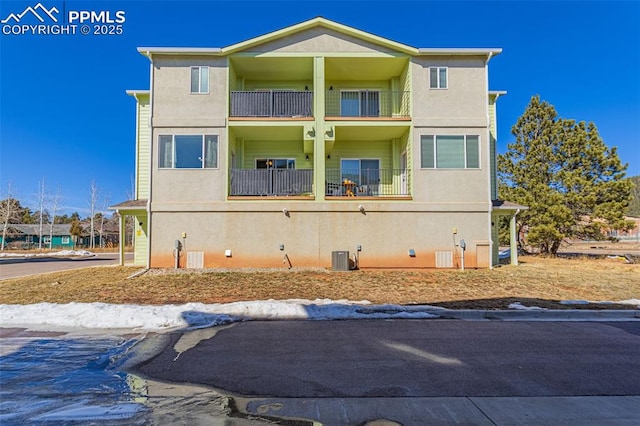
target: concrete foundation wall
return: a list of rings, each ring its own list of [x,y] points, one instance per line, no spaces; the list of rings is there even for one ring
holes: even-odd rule
[[[489,212],[445,212],[418,210],[413,205],[403,211],[387,208],[365,207],[364,213],[360,212],[356,203],[344,202],[313,210],[308,202],[302,210],[293,205],[276,203],[256,208],[251,211],[154,212],[152,217],[153,230],[151,267],[170,267],[174,265],[173,249],[175,240],[180,239],[183,232],[187,234],[184,244],[186,252],[204,252],[203,267],[287,267],[288,263],[283,259],[286,253],[293,267],[330,267],[332,251],[349,251],[353,258],[357,245],[361,245],[360,268],[389,267],[412,268],[436,268],[436,251],[453,252],[453,268],[460,267],[460,249],[454,245],[462,239],[466,240],[465,267],[488,267],[489,247],[488,236]],[[231,257],[225,256],[225,250],[231,250]],[[411,248],[415,253],[415,257],[408,255]],[[288,216],[281,211],[288,206]],[[181,261],[181,266],[186,266],[185,257]],[[457,228],[454,244],[453,228]],[[282,243],[284,250],[279,250]]]

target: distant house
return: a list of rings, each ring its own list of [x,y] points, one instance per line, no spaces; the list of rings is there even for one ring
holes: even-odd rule
[[[223,48],[142,47],[137,50],[151,61],[149,89],[128,91],[136,100],[136,182],[134,199],[110,207],[121,215],[134,217],[134,263],[151,267],[237,267],[256,266],[281,267],[285,261],[296,266],[328,266],[343,253],[358,252],[359,266],[364,267],[476,268],[487,268],[498,264],[498,216],[509,216],[514,237],[516,213],[526,207],[497,200],[496,165],[496,100],[507,92],[488,90],[489,61],[501,52],[501,48],[416,48],[319,17]],[[517,263],[515,236],[510,243]]]
[[[608,237],[617,239],[621,241],[636,242],[640,242],[640,217],[634,217],[626,216],[624,220],[630,221],[634,223],[634,227],[626,231],[611,230],[607,230],[606,234]]]
[[[22,249],[27,249],[38,248],[40,241],[40,224],[13,224],[9,226],[6,238],[5,246],[9,248]],[[53,225],[53,231],[50,236],[50,224],[45,224],[42,229],[42,248],[49,248],[51,242],[51,248],[74,248],[73,237],[70,233],[71,224],[59,224]],[[2,238],[0,235],[0,243]]]

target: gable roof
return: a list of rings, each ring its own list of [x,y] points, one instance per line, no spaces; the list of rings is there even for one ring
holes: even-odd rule
[[[40,235],[40,228],[39,224],[12,224],[8,226],[14,229],[18,233],[28,235]],[[52,235],[57,236],[69,236],[70,232],[71,224],[53,224],[53,231]],[[42,235],[48,237],[50,229],[50,224],[44,224],[42,230]]]
[[[273,41],[314,28],[321,27],[383,47],[402,53],[414,56],[441,55],[475,55],[491,57],[501,53],[502,49],[498,48],[416,48],[388,39],[321,17],[316,17],[309,20],[296,24],[222,48],[193,48],[165,47],[139,47],[137,51],[151,59],[153,55],[173,55],[177,54],[186,55],[224,56],[251,49],[253,47]]]

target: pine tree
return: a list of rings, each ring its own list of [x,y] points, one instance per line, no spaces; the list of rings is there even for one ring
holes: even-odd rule
[[[565,238],[596,239],[605,239],[605,229],[623,230],[631,226],[624,218],[630,199],[631,183],[625,176],[626,165],[622,165],[615,148],[608,148],[599,136],[596,126],[559,117],[553,105],[534,96],[525,111],[511,130],[516,142],[508,145],[508,153],[498,156],[499,185],[500,198],[529,206],[529,210],[522,212],[518,215],[519,227],[525,231],[526,241],[519,241],[520,246],[536,247],[543,253],[555,254]]]
[[[640,176],[636,176],[628,178],[634,185],[632,192],[632,199],[629,208],[629,216],[636,217],[640,217]]]
[[[82,227],[79,220],[78,219],[74,219],[71,223],[70,232],[69,230],[70,233],[73,237],[73,241],[74,249],[83,231]]]

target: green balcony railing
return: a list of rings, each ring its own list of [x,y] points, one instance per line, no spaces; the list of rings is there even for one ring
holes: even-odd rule
[[[326,92],[325,99],[325,116],[330,117],[356,117],[360,118],[371,117],[383,117],[406,118],[410,117],[409,98],[410,92],[406,91],[387,91],[369,90],[349,89],[347,90],[330,90]]]

